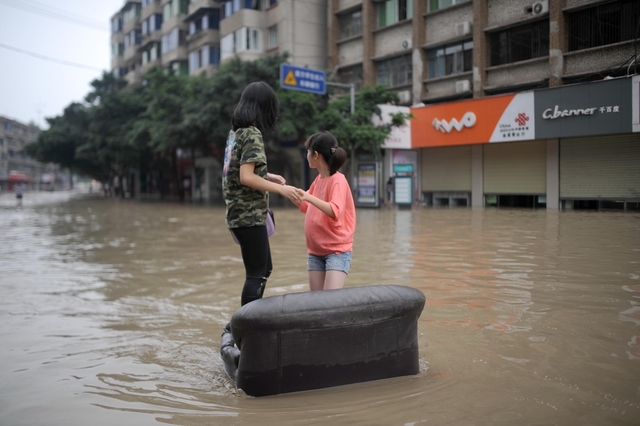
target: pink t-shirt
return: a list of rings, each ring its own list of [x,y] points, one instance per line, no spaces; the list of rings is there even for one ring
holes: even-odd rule
[[[308,202],[301,202],[300,211],[306,214],[304,227],[308,253],[319,256],[324,256],[331,253],[340,253],[352,250],[356,223],[356,217],[355,206],[349,185],[344,175],[338,171],[331,176],[323,179],[319,174],[309,188],[308,192],[320,199],[330,203],[334,212],[335,218],[330,217]]]

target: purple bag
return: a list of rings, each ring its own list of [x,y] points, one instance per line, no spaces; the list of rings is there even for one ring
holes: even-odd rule
[[[274,234],[276,229],[274,215],[272,210],[268,208],[267,213],[266,220],[266,224],[268,236],[270,236]],[[234,233],[230,230],[233,239],[238,245],[239,243]]]

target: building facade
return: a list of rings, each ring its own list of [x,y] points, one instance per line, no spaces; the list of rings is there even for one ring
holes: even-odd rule
[[[329,67],[342,82],[363,85],[383,84],[398,93],[402,106],[413,106],[410,147],[394,148],[391,142],[385,151],[382,182],[394,175],[402,178],[411,173],[413,199],[429,205],[503,206],[562,208],[637,208],[640,201],[640,169],[632,164],[640,164],[640,135],[635,130],[637,99],[630,77],[637,74],[639,2],[631,0],[330,0],[328,19]],[[506,139],[496,140],[494,133],[477,130],[489,122],[508,127],[495,130],[498,135],[511,135]],[[482,123],[479,117],[491,107],[501,114]],[[626,80],[605,85],[594,83],[606,79]],[[513,113],[512,121],[504,122]]]
[[[40,131],[36,126],[24,124],[15,120],[0,116],[0,191],[12,191],[15,184],[26,184],[29,189],[36,190],[52,190],[56,188],[60,189],[67,185],[67,178],[56,165],[39,163],[28,156],[23,150],[26,145],[36,140]]]
[[[327,5],[326,0],[232,0],[225,1],[206,0],[143,0],[139,1],[125,1],[123,7],[111,17],[111,46],[112,52],[111,69],[116,76],[124,78],[131,84],[140,84],[143,75],[156,65],[183,75],[213,75],[222,61],[236,56],[244,60],[253,60],[268,54],[289,52],[290,63],[324,70],[327,65],[326,11]]]

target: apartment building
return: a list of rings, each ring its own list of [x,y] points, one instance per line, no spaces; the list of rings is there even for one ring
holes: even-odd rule
[[[116,76],[125,78],[131,84],[139,84],[146,72],[157,65],[183,75],[213,75],[221,62],[235,56],[245,60],[253,60],[268,54],[289,52],[291,63],[321,69],[326,68],[327,39],[326,34],[327,5],[326,0],[235,0],[224,1],[204,0],[143,0],[139,1],[125,1],[123,6],[111,19],[112,70]]]
[[[53,189],[55,185],[60,186],[64,184],[65,178],[56,165],[39,163],[23,152],[25,145],[36,140],[40,131],[36,126],[25,124],[15,120],[0,116],[0,191],[12,191],[15,184],[27,184],[30,189]]]
[[[640,203],[640,127],[638,111],[638,73],[640,2],[633,0],[329,0],[328,41],[329,68],[344,83],[387,85],[414,114],[409,138],[401,145],[386,144],[382,177],[410,177],[412,199],[429,205],[506,206],[561,208],[638,208]]]

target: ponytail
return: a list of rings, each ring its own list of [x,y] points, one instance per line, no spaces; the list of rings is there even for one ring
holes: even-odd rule
[[[305,143],[305,147],[313,152],[318,152],[329,166],[330,171],[330,175],[335,174],[343,166],[347,159],[347,152],[342,148],[338,146],[338,141],[330,132],[325,131],[316,133],[310,136]]]

